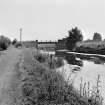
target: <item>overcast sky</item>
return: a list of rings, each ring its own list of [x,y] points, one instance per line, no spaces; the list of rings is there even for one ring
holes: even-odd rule
[[[84,38],[90,38],[92,37],[94,32],[98,32],[103,34],[102,35],[105,39],[105,0],[0,0],[0,35],[4,35],[10,37],[11,39],[16,38],[20,39],[19,38],[19,28],[23,28],[23,40],[37,40],[35,39],[42,40],[55,40],[59,38],[62,38],[68,35],[68,30],[69,30],[73,27],[78,26],[82,31],[84,35]]]

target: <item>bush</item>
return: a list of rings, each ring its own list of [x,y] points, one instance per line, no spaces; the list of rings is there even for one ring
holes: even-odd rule
[[[2,50],[6,50],[9,46],[11,43],[10,39],[6,37],[2,36],[0,36],[0,49]]]
[[[16,43],[18,42],[17,39],[15,39],[12,41],[12,45],[18,44]]]
[[[22,47],[22,44],[18,42],[15,44],[16,49],[17,48],[20,47]]]
[[[55,58],[53,55],[43,54],[39,52],[34,52],[34,58],[39,62],[47,66],[51,69],[54,69],[62,66],[63,64],[63,58],[61,57]]]
[[[40,53],[34,56],[36,60],[40,62],[41,63],[45,62],[47,58],[47,55],[44,55]]]
[[[22,43],[18,41],[16,40],[18,39],[14,39],[12,42],[12,46],[13,44],[16,48],[21,47],[22,47]]]

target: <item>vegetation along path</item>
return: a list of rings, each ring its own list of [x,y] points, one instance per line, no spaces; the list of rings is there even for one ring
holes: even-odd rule
[[[21,49],[18,49],[12,48],[8,50],[3,52],[3,54],[1,54],[0,59],[0,105],[9,105],[10,101],[9,96],[9,92],[8,91],[10,87],[11,83],[11,79],[13,81],[14,70],[17,63],[19,63],[19,61],[21,53]]]
[[[62,76],[58,74],[54,68],[57,67],[57,61],[53,59],[49,56],[40,54],[37,50],[33,49],[22,48],[20,49],[12,48],[7,51],[3,52],[0,57],[0,105],[102,105],[98,103],[100,102],[95,102],[97,101],[93,99],[89,99],[86,97],[80,96],[80,95],[72,86],[68,85],[62,77]],[[55,64],[56,61],[56,66]]]

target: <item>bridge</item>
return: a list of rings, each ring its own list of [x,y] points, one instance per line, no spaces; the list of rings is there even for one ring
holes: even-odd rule
[[[40,41],[42,42],[37,42],[38,46],[38,49],[42,50],[51,51],[55,51],[56,45],[57,42],[53,41],[42,41],[44,42]]]

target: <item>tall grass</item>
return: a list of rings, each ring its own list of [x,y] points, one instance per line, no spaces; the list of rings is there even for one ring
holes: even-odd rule
[[[93,103],[93,105],[102,105],[103,103],[103,99],[100,92],[100,81],[101,83],[100,79],[100,75],[98,75],[98,77],[96,81],[96,86],[94,86],[91,90],[90,87],[90,82],[89,81],[84,83],[83,84],[83,79],[81,76],[80,90],[79,89],[80,97],[84,97],[88,99],[88,103],[91,104],[89,103]]]
[[[72,85],[68,85],[68,83],[64,81],[63,77],[59,74],[56,72],[55,68],[59,67],[57,66],[59,65],[55,63],[61,62],[59,63],[62,64],[61,61],[63,60],[58,61],[53,57],[46,55],[40,55],[39,52],[32,52],[28,50],[25,50],[24,53],[24,58],[22,67],[21,72],[19,77],[21,77],[20,80],[19,88],[21,92],[20,92],[21,94],[17,102],[19,103],[14,103],[14,105],[101,105],[100,103],[96,101],[96,103],[93,102],[94,98],[92,98],[90,99],[93,101],[89,102],[88,101],[89,98],[85,97],[74,89]],[[49,62],[52,62],[52,64],[50,65],[49,66]],[[54,64],[54,67],[50,66]]]

